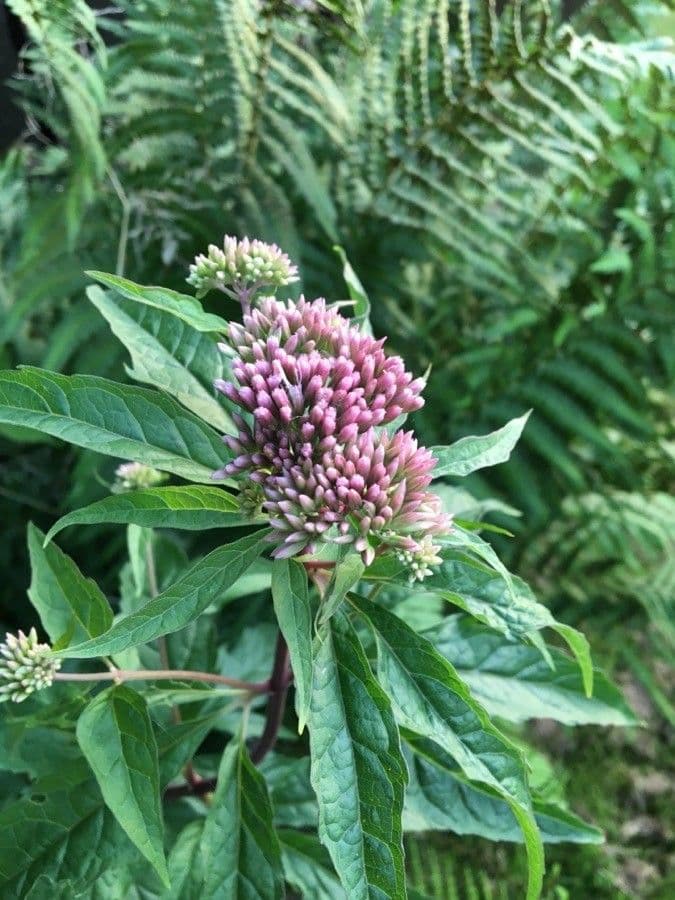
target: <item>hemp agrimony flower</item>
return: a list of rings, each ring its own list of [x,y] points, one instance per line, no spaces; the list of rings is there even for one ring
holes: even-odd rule
[[[51,647],[47,644],[38,643],[36,629],[32,628],[27,636],[20,630],[16,636],[7,632],[4,643],[0,643],[0,702],[7,701],[21,702],[34,692],[50,686],[54,679],[55,674],[61,666],[61,660],[50,658]]]
[[[198,299],[213,289],[219,289],[236,299],[244,298],[247,304],[250,296],[262,288],[275,288],[298,281],[297,268],[276,244],[268,244],[258,240],[249,240],[246,236],[239,241],[236,237],[225,235],[222,249],[213,244],[209,245],[207,253],[198,255],[191,266],[187,282],[196,288]]]
[[[272,297],[262,297],[253,310],[244,306],[243,324],[230,324],[227,340],[235,355],[231,362],[232,381],[218,380],[214,386],[242,411],[233,415],[239,434],[223,437],[235,457],[214,478],[245,476],[248,480],[244,493],[248,506],[253,501],[268,517],[273,529],[269,539],[276,544],[272,555],[280,558],[313,551],[320,541],[352,545],[368,565],[378,553],[393,550],[410,569],[412,579],[423,579],[440,560],[430,537],[451,527],[437,496],[427,490],[435,460],[429,451],[419,446],[411,431],[390,433],[382,427],[423,406],[424,378],[413,379],[400,357],[386,355],[384,342],[364,333],[320,299],[281,302]]]

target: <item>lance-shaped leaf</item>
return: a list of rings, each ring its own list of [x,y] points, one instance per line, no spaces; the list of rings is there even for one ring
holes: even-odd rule
[[[78,742],[93,771],[106,804],[128,836],[153,866],[164,882],[168,884],[168,874],[163,848],[163,827],[160,799],[160,778],[157,746],[147,706],[141,695],[124,685],[116,685],[98,694],[85,709],[78,720],[77,733]]]
[[[47,534],[47,542],[63,529],[72,525],[111,524],[130,524],[150,528],[171,528],[194,531],[219,528],[238,527],[249,524],[252,520],[241,513],[237,499],[222,488],[199,485],[186,485],[142,489],[113,495],[67,514],[57,521]]]
[[[402,900],[405,896],[401,817],[407,773],[400,748],[400,742],[389,699],[375,679],[357,635],[344,614],[339,610],[319,633],[315,652],[313,689],[309,723],[311,760],[311,780],[319,803],[319,837],[328,850],[349,900],[364,900],[376,896]]]
[[[66,641],[70,643],[83,641],[98,636],[109,628],[113,619],[113,613],[106,598],[93,580],[85,577],[71,558],[64,553],[54,544],[43,549],[44,534],[30,522],[28,529],[28,544],[31,566],[31,582],[28,592],[31,602],[39,614],[41,622],[52,643]]]
[[[183,628],[201,614],[211,602],[218,601],[222,604],[224,593],[248,568],[267,546],[265,539],[268,529],[260,530],[233,543],[216,549],[194,565],[170,587],[132,613],[116,621],[109,631],[95,639],[76,645],[59,654],[71,658],[89,658],[114,654],[133,646],[145,643]]]
[[[235,427],[229,415],[217,398],[213,384],[216,379],[223,377],[225,359],[212,338],[196,330],[175,315],[122,298],[117,302],[97,286],[89,286],[86,295],[108,322],[113,332],[129,351],[133,366],[128,373],[135,380],[158,387],[175,397],[181,404],[221,431],[236,433]]]
[[[323,596],[319,613],[319,623],[324,624],[342,604],[348,591],[355,587],[365,571],[365,567],[359,554],[352,552],[348,553],[337,560],[330,579]]]
[[[219,768],[217,788],[206,818],[200,844],[200,866],[204,876],[199,900],[237,900],[244,897],[256,897],[275,900],[284,896],[280,846],[272,822],[272,809],[264,779],[250,761],[244,745],[233,739],[226,748]]]
[[[64,752],[63,741],[53,738],[47,750],[44,744],[38,773],[31,762],[29,772],[45,776],[33,784],[32,792],[0,809],[0,896],[23,898],[41,873],[58,883],[70,881],[75,889],[70,896],[80,896],[105,872],[120,866],[126,869],[145,861],[105,804],[97,783],[79,750],[74,755],[69,742]],[[165,784],[192,755],[214,722],[214,716],[171,727],[159,733],[158,744],[161,784]],[[31,734],[31,760],[35,750]]]
[[[0,423],[26,426],[99,453],[140,462],[177,475],[191,481],[209,483],[214,470],[221,468],[228,455],[219,435],[208,425],[168,396],[146,388],[119,384],[99,377],[78,375],[65,376],[33,368],[0,372]]]
[[[412,737],[406,753],[410,778],[404,811],[404,827],[411,831],[449,830],[461,835],[475,835],[496,841],[522,842],[523,834],[514,815],[505,800],[486,787],[467,781],[456,763],[431,741]],[[539,801],[535,798],[533,805],[536,821],[545,842],[602,843],[603,833],[555,803]]]
[[[524,767],[520,754],[500,733],[490,721],[486,712],[473,698],[451,665],[437,652],[429,641],[416,633],[398,617],[381,606],[351,594],[349,600],[372,626],[376,636],[378,651],[378,678],[391,698],[398,720],[413,732],[436,741],[457,763],[467,778],[490,787],[506,800],[523,831],[529,862],[528,898],[538,897],[543,874],[543,851],[540,836],[534,820]]]
[[[520,437],[530,415],[530,411],[524,415],[510,421],[500,429],[483,436],[468,436],[449,446],[432,446],[431,451],[438,462],[433,471],[433,478],[445,476],[465,476],[477,470],[506,462]]]
[[[120,276],[97,271],[86,271],[87,275],[105,286],[113,289],[126,298],[170,313],[185,322],[197,331],[207,333],[226,333],[229,324],[219,316],[205,312],[202,305],[194,296],[181,294],[161,286],[142,286]]]
[[[548,648],[548,653],[556,668],[551,668],[536,648],[507,638],[491,629],[464,616],[451,616],[423,634],[455,668],[474,696],[490,713],[514,722],[522,722],[534,717],[551,718],[569,725],[593,723],[607,725],[637,725],[637,721],[618,691],[601,672],[596,671],[594,695],[590,698],[586,696],[583,676],[576,662],[557,648]]]
[[[480,563],[461,556],[451,549],[445,548],[441,553],[443,564],[424,581],[424,588],[438,593],[447,600],[469,613],[481,622],[513,639],[529,639],[550,662],[545,646],[538,632],[547,627],[551,627],[561,635],[576,658],[581,671],[587,696],[592,694],[593,671],[588,642],[579,632],[569,626],[557,622],[548,609],[538,602],[527,584],[517,576],[511,576],[508,582],[497,572]]]
[[[303,566],[292,560],[277,560],[273,563],[272,576],[272,594],[274,607],[279,627],[288,646],[294,678],[296,711],[298,716],[298,729],[301,734],[306,723],[311,695],[312,677],[312,616],[308,588],[307,574]]]

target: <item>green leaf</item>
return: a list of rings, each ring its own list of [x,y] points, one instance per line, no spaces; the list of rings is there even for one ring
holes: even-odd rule
[[[223,376],[224,358],[214,340],[190,327],[173,315],[123,299],[117,303],[96,285],[88,287],[87,296],[108,322],[115,336],[124,344],[131,356],[133,367],[128,374],[136,380],[160,388],[173,396],[184,406],[220,431],[237,433],[231,418],[217,398],[213,384],[214,380]]]
[[[347,900],[347,896],[334,872],[329,855],[314,835],[296,831],[282,830],[278,832],[282,850],[282,857],[285,879],[298,893],[305,900]]]
[[[30,522],[28,528],[28,544],[31,566],[31,583],[27,594],[39,615],[41,622],[52,643],[66,640],[70,643],[83,641],[96,637],[107,630],[112,624],[113,614],[107,599],[92,579],[85,578],[73,560],[53,544],[43,549],[44,534]]]
[[[93,376],[65,376],[33,368],[24,368],[18,371],[0,371],[0,422],[27,426],[98,453],[141,462],[192,481],[210,483],[213,471],[222,467],[228,456],[219,434],[167,396],[145,388],[120,384]]]
[[[41,781],[34,784],[32,793],[0,810],[0,895],[9,898],[25,898],[40,874],[59,883],[69,881],[79,890],[83,890],[112,865],[131,861],[139,854],[104,805],[97,784],[86,771],[84,765],[79,780],[69,780],[62,775],[56,790],[43,788]]]
[[[336,561],[331,577],[322,599],[319,614],[319,624],[324,624],[342,604],[347,593],[356,585],[363,575],[365,567],[359,554],[348,551],[346,555]]]
[[[160,798],[160,778],[157,746],[147,706],[141,695],[124,685],[116,685],[98,694],[85,709],[78,720],[77,731],[78,742],[93,771],[106,804],[131,840],[154,867],[162,880],[168,885],[168,873],[163,848],[163,827]]]
[[[299,733],[303,732],[307,720],[312,688],[312,615],[309,597],[307,575],[303,566],[292,560],[277,560],[273,563],[272,574],[272,593],[274,608],[281,632],[288,646],[294,678],[295,698]]]
[[[162,896],[162,900],[200,900],[204,875],[201,863],[200,849],[204,827],[204,819],[198,819],[190,822],[180,833],[169,855],[168,862],[168,868],[171,888]]]
[[[512,591],[501,575],[481,564],[459,556],[451,550],[443,550],[440,554],[445,561],[424,582],[424,589],[439,593],[448,601],[460,607],[482,622],[512,638],[529,636],[544,628],[555,625],[555,620],[548,609],[536,601],[527,585],[519,578],[511,576]]]
[[[378,648],[378,678],[390,697],[398,719],[404,726],[417,734],[434,740],[455,760],[468,779],[488,786],[506,800],[523,831],[529,862],[528,898],[538,898],[543,874],[543,852],[540,835],[534,821],[523,762],[519,752],[505,739],[490,721],[484,709],[475,701],[453,668],[434,648],[428,640],[412,631],[402,620],[379,605],[351,594],[348,598],[374,629]]]
[[[388,697],[374,678],[357,636],[344,614],[338,611],[320,632],[315,653],[313,689],[309,723],[311,759],[311,779],[319,804],[319,835],[330,854],[349,900],[364,900],[371,897],[405,898],[401,816],[407,773],[401,753],[399,737]]]
[[[27,759],[32,774],[50,774],[36,782],[31,793],[0,810],[0,896],[24,898],[40,873],[59,883],[71,881],[78,896],[95,882],[99,883],[102,874],[120,867],[127,871],[138,863],[145,864],[144,859],[106,807],[99,788],[79,750],[75,759],[69,745],[64,749],[62,740],[53,740],[49,750],[38,735],[37,743],[31,746]],[[170,727],[158,734],[158,746],[162,786],[189,760],[213,724],[214,716]],[[27,744],[33,732],[27,732]],[[41,751],[42,761],[36,758]]]
[[[181,294],[161,286],[142,286],[120,276],[92,270],[85,272],[89,277],[116,291],[124,297],[172,314],[200,332],[207,333],[226,333],[229,324],[219,316],[205,312],[201,303],[193,296]]]
[[[310,781],[310,758],[306,756],[300,758],[283,756],[278,753],[272,753],[267,755],[259,767],[266,781],[274,810],[274,820],[277,825],[295,828],[317,827],[318,822],[318,810],[316,798]]]
[[[465,476],[477,470],[507,461],[521,435],[531,412],[510,421],[503,427],[487,435],[465,437],[450,446],[432,446],[431,451],[438,461],[433,471],[433,477],[437,478],[450,475],[455,476]]]
[[[260,530],[233,543],[216,549],[194,565],[180,578],[166,590],[146,603],[136,611],[116,621],[109,631],[97,638],[72,647],[57,654],[71,658],[89,658],[114,654],[133,646],[145,643],[183,628],[203,612],[210,603],[220,599],[220,595],[242,575],[267,546],[265,538],[269,531]]]
[[[549,648],[549,654],[555,666],[551,668],[536,649],[526,644],[511,641],[500,634],[464,616],[453,615],[423,634],[455,668],[474,696],[490,713],[514,722],[522,722],[534,717],[549,718],[571,725],[594,723],[604,725],[638,725],[637,720],[622,698],[620,693],[602,673],[596,671],[595,694],[591,699],[586,696],[583,677],[578,665],[563,652],[555,648]]]
[[[370,301],[363,285],[351,265],[343,248],[336,244],[333,249],[338,255],[343,264],[342,275],[347,286],[350,298],[354,303],[352,319],[359,325],[364,333],[372,334],[369,318],[370,314]]]
[[[251,523],[251,519],[241,514],[237,499],[222,488],[197,485],[186,485],[142,489],[109,496],[88,506],[67,514],[57,521],[47,534],[46,541],[50,541],[58,532],[71,525],[112,524],[131,524],[148,528],[170,528],[199,531],[214,528],[238,527]]]
[[[475,835],[494,841],[522,842],[523,835],[517,821],[505,800],[476,784],[470,783],[463,776],[456,763],[431,742],[413,738],[411,742],[412,751],[406,754],[410,779],[404,811],[404,825],[407,831],[449,830],[460,835]],[[536,821],[545,842],[602,843],[603,833],[556,804],[535,800],[533,804]]]
[[[218,771],[218,785],[207,815],[200,844],[200,863],[204,879],[200,896],[204,900],[237,900],[244,897],[256,897],[273,900],[284,897],[280,847],[272,822],[272,810],[264,779],[250,761],[244,745],[233,739],[226,748]]]

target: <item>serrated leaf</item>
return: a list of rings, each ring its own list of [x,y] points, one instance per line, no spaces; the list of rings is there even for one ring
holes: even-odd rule
[[[400,900],[406,896],[402,844],[401,815],[407,774],[401,753],[399,737],[388,697],[374,678],[357,636],[343,613],[338,611],[320,632],[315,652],[313,689],[309,723],[311,759],[311,780],[319,803],[319,837],[329,852],[349,900],[364,900],[375,895]]]
[[[31,583],[27,594],[39,615],[41,622],[52,643],[66,639],[70,643],[83,641],[97,636],[106,631],[112,623],[113,613],[106,598],[93,580],[85,577],[74,562],[54,544],[44,548],[43,543],[46,536],[30,522],[28,528],[28,544],[31,566]]]
[[[528,636],[544,628],[555,625],[555,620],[548,609],[536,601],[527,585],[519,578],[511,576],[512,591],[500,574],[484,565],[461,557],[453,551],[445,549],[441,553],[444,562],[424,582],[424,589],[439,593],[448,601],[458,606],[485,624],[513,638]]]
[[[319,611],[319,623],[324,624],[342,604],[347,593],[354,588],[364,573],[365,567],[359,553],[349,552],[336,561],[330,580],[323,595]]]
[[[47,534],[47,542],[63,529],[75,524],[131,524],[148,528],[169,528],[200,531],[212,528],[238,527],[251,523],[251,519],[241,513],[237,499],[222,488],[196,485],[150,488],[113,495],[67,514],[57,521]]]
[[[456,763],[431,742],[414,739],[406,755],[410,777],[404,812],[404,825],[407,831],[449,830],[460,835],[475,835],[495,841],[523,842],[522,832],[507,803],[498,796],[465,779]],[[533,804],[536,820],[545,842],[602,843],[602,832],[556,804],[535,800]]]
[[[524,765],[519,752],[500,733],[490,721],[485,711],[471,696],[468,690],[453,668],[426,639],[413,631],[400,619],[380,606],[355,595],[349,595],[350,602],[371,625],[375,633],[378,650],[378,678],[390,697],[399,722],[417,734],[434,740],[455,760],[468,779],[486,785],[505,799],[523,830],[529,863],[528,898],[538,898],[543,874],[543,852],[540,836],[533,818]]]
[[[168,862],[168,868],[171,888],[162,896],[162,900],[201,900],[201,887],[204,875],[201,865],[200,847],[205,823],[202,818],[188,823],[180,833],[169,855]]]
[[[77,726],[77,738],[83,752],[93,771],[106,804],[128,836],[153,866],[163,881],[168,885],[168,873],[163,847],[163,826],[160,798],[160,778],[157,746],[147,706],[141,695],[124,685],[116,685],[96,695],[80,716]]]
[[[520,437],[531,412],[529,412],[522,416],[514,419],[499,429],[484,436],[469,436],[462,438],[452,445],[444,447],[440,446],[432,447],[431,452],[437,460],[437,464],[433,471],[433,478],[448,476],[465,476],[477,470],[506,462]]]
[[[280,629],[289,649],[291,665],[294,677],[295,699],[299,734],[303,732],[307,720],[312,688],[312,614],[309,597],[307,574],[303,566],[292,560],[275,560],[272,569],[272,595],[275,612]]]
[[[114,334],[126,347],[131,357],[133,368],[129,373],[135,380],[158,387],[175,397],[182,405],[219,430],[233,434],[237,432],[231,418],[216,396],[213,382],[224,374],[223,356],[214,340],[191,327],[174,315],[123,299],[118,302],[94,284],[87,289],[88,298],[105,318]]]
[[[451,616],[423,634],[455,668],[475,697],[490,713],[514,722],[523,722],[533,717],[550,718],[567,724],[638,725],[637,721],[618,691],[602,673],[595,672],[595,694],[591,699],[586,696],[583,676],[577,664],[560,650],[551,647],[548,652],[556,668],[551,668],[536,649],[524,643],[511,641],[500,634],[464,616]]]
[[[119,384],[99,377],[79,375],[67,376],[32,368],[0,372],[0,422],[27,426],[82,447],[104,454],[140,462],[177,475],[191,481],[210,483],[213,471],[222,467],[227,455],[222,440],[212,428],[167,396],[146,388]]]
[[[242,575],[267,546],[265,538],[269,531],[264,528],[229,545],[218,548],[191,567],[186,573],[167,589],[132,613],[116,621],[109,631],[95,639],[69,648],[66,652],[56,654],[72,658],[90,658],[114,654],[133,646],[145,643],[183,628],[201,614],[211,602],[222,599],[220,595]]]
[[[229,324],[219,316],[205,312],[202,305],[195,297],[182,294],[160,286],[142,286],[120,276],[92,270],[85,272],[89,277],[116,291],[124,297],[173,314],[199,332],[210,333],[226,333]]]
[[[217,787],[205,821],[200,844],[200,863],[203,879],[200,900],[236,900],[243,897],[256,897],[274,900],[284,897],[280,847],[272,822],[272,809],[263,778],[250,761],[244,745],[233,739],[226,748],[219,769]]]

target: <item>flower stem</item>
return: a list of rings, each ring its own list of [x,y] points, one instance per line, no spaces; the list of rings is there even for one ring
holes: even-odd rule
[[[114,669],[110,671],[103,671],[88,673],[78,673],[56,672],[53,680],[65,682],[84,682],[107,681],[123,682],[128,681],[151,681],[166,680],[195,681],[225,685],[234,689],[256,694],[271,693],[271,687],[269,682],[248,682],[211,673],[191,670],[124,670]]]

